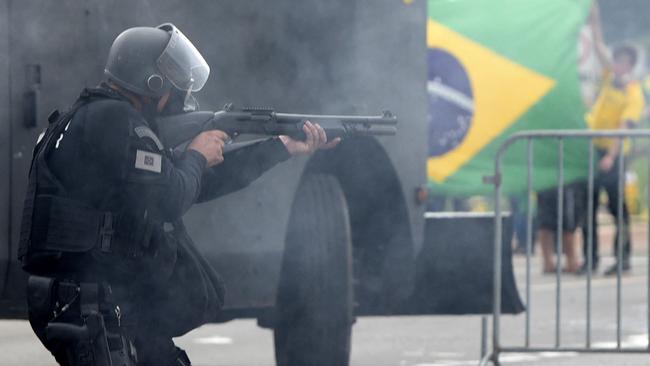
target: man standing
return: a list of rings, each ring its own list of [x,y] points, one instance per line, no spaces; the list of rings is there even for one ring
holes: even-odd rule
[[[637,61],[637,52],[634,47],[625,45],[616,47],[613,51],[611,58],[604,42],[598,6],[595,1],[590,17],[594,38],[596,53],[603,68],[602,84],[597,98],[586,118],[589,128],[596,130],[622,130],[635,127],[641,117],[644,107],[644,97],[640,83],[633,78],[633,71]],[[628,141],[612,138],[599,138],[594,140],[597,160],[597,171],[594,182],[593,261],[594,269],[599,263],[598,249],[597,212],[600,193],[601,189],[607,193],[609,211],[614,217],[617,225],[616,248],[618,248],[618,232],[622,231],[623,250],[622,267],[623,271],[630,271],[630,256],[631,248],[629,226],[629,214],[623,197],[623,209],[620,213],[618,209],[619,192],[618,187],[619,177],[619,153],[628,154],[630,146]],[[583,236],[585,240],[584,251],[586,259],[588,254],[587,239],[587,224],[583,229]],[[617,269],[617,263],[604,272],[608,275],[615,274]],[[618,227],[618,220],[622,215],[623,227]],[[586,272],[586,260],[581,272]]]
[[[305,122],[306,141],[297,141],[283,135],[228,153],[222,153],[228,137],[223,131],[205,131],[192,140],[184,152],[177,154],[164,147],[157,135],[156,118],[160,115],[181,113],[190,107],[191,93],[201,90],[208,77],[209,67],[194,45],[171,23],[157,27],[139,27],[126,30],[115,39],[108,56],[104,81],[98,88],[85,90],[70,110],[62,115],[51,115],[49,127],[35,149],[22,223],[20,255],[26,270],[31,274],[28,286],[29,320],[36,334],[61,365],[81,366],[102,365],[191,365],[187,356],[171,339],[214,319],[223,305],[224,288],[219,277],[193,245],[182,224],[181,217],[194,203],[207,201],[245,187],[267,170],[294,155],[307,154],[337,145],[338,139],[329,142],[321,126]]]

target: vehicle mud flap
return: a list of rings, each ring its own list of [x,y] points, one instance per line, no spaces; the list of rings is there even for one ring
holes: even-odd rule
[[[416,263],[416,283],[413,295],[411,313],[448,315],[465,314],[487,314],[493,312],[494,242],[494,216],[490,214],[458,213],[430,213],[426,219],[424,244]],[[502,313],[514,314],[522,312],[524,308],[519,295],[513,273],[511,244],[512,232],[512,220],[506,216],[503,220],[502,270]]]
[[[345,199],[336,177],[319,174],[307,174],[302,180],[294,199],[287,235],[278,293],[274,331],[276,359],[278,366],[332,366],[346,366],[349,362],[353,305],[352,259],[349,217]]]

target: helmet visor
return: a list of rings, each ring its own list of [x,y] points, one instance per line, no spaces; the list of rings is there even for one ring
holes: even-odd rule
[[[157,61],[157,65],[159,69],[164,75],[176,88],[180,90],[196,92],[202,89],[209,77],[210,69],[207,63],[200,53],[186,36],[174,26],[170,24],[164,24],[158,27],[171,32],[171,37],[169,42]]]

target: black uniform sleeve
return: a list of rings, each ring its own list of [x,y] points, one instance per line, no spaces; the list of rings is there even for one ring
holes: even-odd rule
[[[98,163],[102,165],[108,178],[122,186],[126,206],[131,205],[134,211],[145,210],[152,218],[162,221],[171,222],[181,217],[196,200],[200,192],[201,180],[206,164],[205,158],[197,151],[187,151],[174,161],[168,158],[158,147],[155,141],[148,137],[138,137],[133,130],[137,126],[146,126],[142,118],[128,103],[119,102],[108,102],[114,104],[105,108],[95,108],[94,116],[88,115],[87,142],[95,151]]]
[[[160,171],[149,171],[138,169],[135,165],[140,158],[136,155],[142,151],[151,154],[157,154],[146,150],[140,150],[141,145],[132,147],[133,152],[126,164],[134,164],[127,168],[125,183],[126,194],[146,206],[153,218],[170,223],[180,218],[192,205],[196,200],[200,191],[202,174],[206,165],[206,160],[201,154],[195,151],[187,151],[180,158],[173,162],[163,155],[158,154],[160,158]]]
[[[197,202],[202,202],[211,200],[246,187],[265,172],[279,163],[288,159],[290,155],[286,148],[280,139],[276,138],[272,138],[231,152],[224,155],[224,161],[220,164],[206,170],[203,176],[203,183]]]

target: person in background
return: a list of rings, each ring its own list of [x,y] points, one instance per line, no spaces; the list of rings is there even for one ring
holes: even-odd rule
[[[566,264],[563,271],[569,273],[576,273],[580,268],[578,256],[578,250],[575,240],[575,233],[578,227],[583,226],[585,209],[581,206],[586,200],[585,186],[583,182],[578,182],[564,185],[562,219],[562,251],[566,256]],[[538,237],[542,252],[543,266],[543,273],[556,273],[556,262],[554,256],[556,252],[556,243],[558,232],[558,197],[557,186],[543,191],[538,192],[538,222],[539,226]]]
[[[594,130],[622,130],[634,127],[640,120],[645,104],[641,84],[632,76],[638,57],[637,51],[633,46],[622,45],[615,48],[611,56],[604,42],[598,5],[595,1],[590,17],[596,53],[603,68],[602,81],[597,98],[586,118],[587,125]],[[630,270],[630,261],[631,245],[629,231],[629,216],[627,206],[623,198],[623,212],[618,211],[619,157],[620,150],[626,155],[630,150],[629,141],[612,138],[599,138],[594,140],[596,161],[596,175],[594,181],[593,242],[592,261],[594,270],[599,264],[598,246],[597,213],[601,189],[607,193],[608,207],[617,225],[617,235],[622,229],[623,247],[622,268],[624,272]],[[586,237],[588,239],[587,224],[583,228],[585,258],[587,258],[588,248]],[[606,275],[616,274],[617,263],[605,271]],[[618,219],[622,215],[623,227],[618,227]],[[586,259],[580,271],[586,272],[587,263]],[[620,243],[616,239],[615,246],[615,254]],[[624,144],[622,150],[620,143]]]

